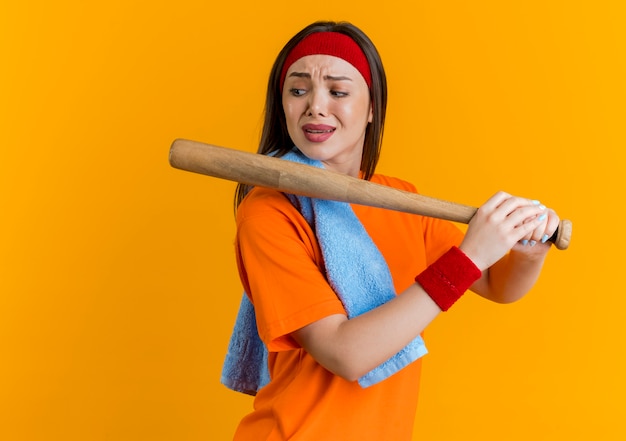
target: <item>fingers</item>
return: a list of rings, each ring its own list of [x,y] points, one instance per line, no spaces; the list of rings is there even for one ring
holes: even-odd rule
[[[516,229],[522,236],[519,241],[523,245],[528,245],[533,246],[539,243],[546,243],[554,233],[558,227],[560,220],[554,210],[547,208],[537,200],[533,200],[512,196],[504,192],[498,192],[486,203],[481,208],[491,212],[496,221],[502,222],[505,227]]]
[[[462,251],[472,259],[477,266],[483,270],[490,266],[502,257],[513,247],[526,237],[530,238],[535,230],[542,221],[537,220],[545,208],[533,201],[525,198],[515,197],[503,192],[499,192],[489,199],[484,205],[479,208],[469,224],[469,228],[461,245]]]
[[[533,246],[539,243],[546,243],[554,233],[558,227],[560,220],[554,211],[550,209],[545,209],[544,213],[537,217],[538,224],[533,230],[522,239],[520,243],[523,245],[528,245]]]
[[[525,245],[533,246],[547,242],[556,229],[559,223],[559,219],[556,213],[535,200],[513,196],[504,192],[498,192],[479,208],[469,224],[468,230],[460,247],[464,253],[469,256],[481,270],[486,269],[506,254],[509,250],[514,249],[520,251],[528,250],[533,255],[538,251],[543,251],[549,244],[539,250],[531,252]]]
[[[533,233],[547,217],[545,213],[546,209],[539,201],[530,199],[512,196],[504,192],[499,192],[487,201],[479,210],[482,216],[495,225],[520,236],[517,240],[527,239],[528,241],[532,239],[533,234],[539,234],[539,231]],[[537,240],[541,240],[540,236]]]
[[[549,238],[554,234],[559,226],[560,222],[560,218],[553,210],[549,209],[548,212],[548,219],[546,224],[546,228],[542,237],[541,242],[546,243]]]

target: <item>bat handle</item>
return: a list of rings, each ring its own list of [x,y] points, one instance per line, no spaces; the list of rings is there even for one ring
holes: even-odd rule
[[[555,231],[553,235],[549,239],[549,241],[554,243],[557,249],[564,250],[568,248],[571,240],[572,228],[572,221],[563,218]]]

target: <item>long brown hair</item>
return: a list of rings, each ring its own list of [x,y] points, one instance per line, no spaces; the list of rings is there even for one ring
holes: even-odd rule
[[[282,156],[292,149],[294,144],[288,133],[286,121],[282,105],[282,90],[280,90],[280,75],[286,58],[293,48],[302,40],[309,35],[318,32],[336,32],[348,35],[360,46],[366,57],[369,65],[372,78],[372,83],[370,89],[370,97],[373,109],[373,119],[366,129],[361,166],[364,179],[370,179],[374,172],[380,156],[387,101],[387,85],[385,73],[379,53],[367,35],[357,27],[347,22],[318,21],[309,25],[292,37],[279,53],[271,69],[267,88],[263,127],[259,147],[256,153],[266,155],[272,153],[278,157]],[[250,189],[250,185],[240,184],[236,187],[234,204],[236,209]]]

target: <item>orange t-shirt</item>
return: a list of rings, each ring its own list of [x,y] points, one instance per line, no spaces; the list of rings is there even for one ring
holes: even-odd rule
[[[366,388],[335,375],[320,365],[290,337],[290,333],[329,315],[346,313],[342,304],[327,282],[323,268],[322,254],[313,231],[298,211],[281,192],[255,187],[240,205],[237,215],[236,255],[241,281],[255,308],[259,335],[269,349],[270,383],[261,389],[255,398],[253,412],[243,418],[233,438],[238,441],[283,440],[359,440],[390,440],[399,441],[411,439],[418,394],[421,360],[416,361],[382,382]],[[452,222],[370,207],[353,205],[354,211],[388,263],[397,293],[401,292],[414,282],[414,277],[452,246],[460,243],[463,234]],[[372,182],[415,192],[413,185],[397,179],[375,174]]]

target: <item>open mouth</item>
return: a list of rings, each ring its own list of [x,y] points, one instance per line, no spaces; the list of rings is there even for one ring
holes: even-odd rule
[[[326,141],[331,137],[336,129],[335,127],[326,125],[311,124],[307,124],[302,127],[302,129],[305,137],[309,142],[313,142],[317,143]]]
[[[329,125],[317,124],[305,124],[301,129],[307,133],[316,134],[330,133],[334,131],[335,127]]]
[[[317,134],[326,133],[330,133],[335,130],[334,129],[322,130],[320,130],[306,129],[304,130],[308,133]]]

